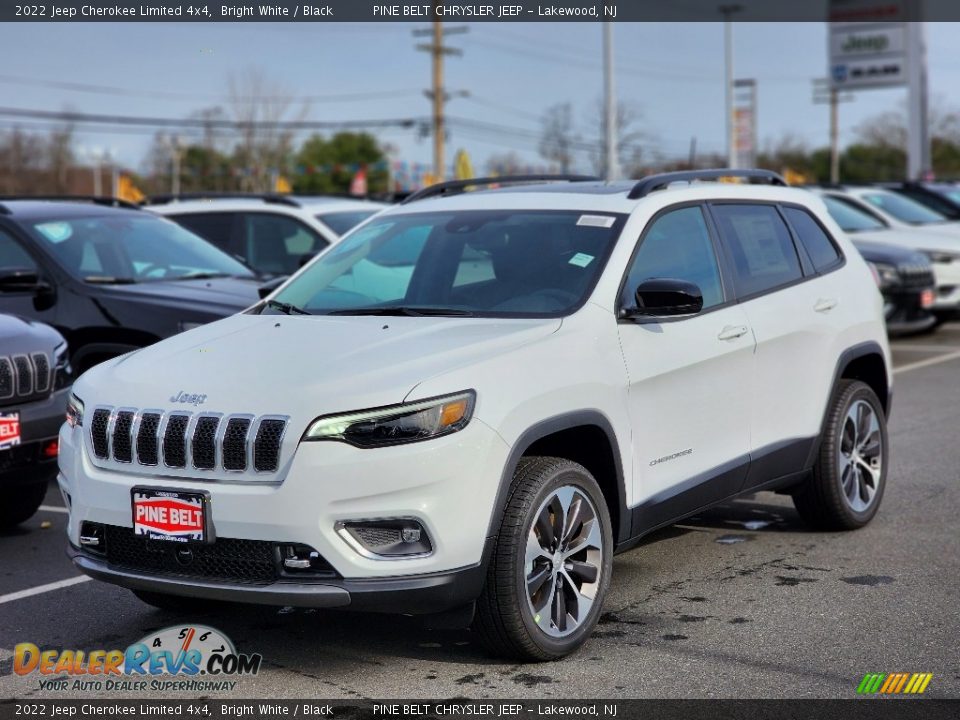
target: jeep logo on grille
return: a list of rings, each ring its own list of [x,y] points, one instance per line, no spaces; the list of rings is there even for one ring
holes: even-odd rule
[[[170,402],[175,403],[190,404],[194,406],[197,406],[204,403],[207,397],[205,394],[188,394],[180,390],[179,392],[170,397]]]

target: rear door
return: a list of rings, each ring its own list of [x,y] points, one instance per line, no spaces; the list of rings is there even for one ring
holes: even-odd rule
[[[672,519],[738,491],[745,477],[749,459],[754,340],[745,312],[733,300],[732,288],[726,281],[715,240],[701,204],[668,208],[652,219],[641,237],[621,292],[620,307],[635,306],[634,294],[638,284],[650,278],[672,278],[696,283],[704,298],[703,310],[696,315],[669,319],[620,320],[618,327],[629,380],[628,398],[632,429],[635,494],[641,504],[634,512],[634,533]]]
[[[711,212],[716,221],[732,270],[738,298],[756,339],[756,368],[752,379],[755,398],[751,413],[751,473],[747,483],[752,485],[801,469],[820,429],[835,364],[834,345],[844,313],[845,294],[838,273],[831,272],[843,264],[842,256],[816,220],[805,209],[771,203],[712,203]],[[801,235],[808,241],[810,252],[798,242]]]

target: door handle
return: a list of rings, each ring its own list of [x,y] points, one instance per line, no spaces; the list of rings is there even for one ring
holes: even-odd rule
[[[731,326],[729,325],[724,327],[718,335],[718,339],[723,340],[732,340],[740,337],[744,335],[748,332],[748,327],[740,325],[741,326]]]
[[[828,312],[831,310],[838,304],[838,300],[833,298],[819,298],[814,306],[814,311],[822,313]]]

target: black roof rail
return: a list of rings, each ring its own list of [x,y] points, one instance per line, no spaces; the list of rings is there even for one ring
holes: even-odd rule
[[[673,183],[682,182],[692,183],[696,181],[715,181],[725,178],[741,178],[754,183],[763,183],[779,186],[789,185],[782,176],[772,171],[759,169],[709,169],[705,170],[681,171],[655,174],[640,179],[633,187],[628,194],[628,199],[640,199],[653,192],[664,188]]]
[[[450,181],[432,185],[411,194],[402,200],[400,204],[405,204],[434,197],[439,197],[451,194],[457,194],[465,192],[468,187],[483,186],[534,183],[543,182],[572,182],[601,181],[599,177],[584,175],[560,174],[536,174],[532,175],[520,175],[496,177],[484,177]]]
[[[295,207],[302,206],[296,199],[289,196],[274,193],[234,192],[226,192],[216,191],[214,192],[197,192],[162,194],[149,196],[142,204],[167,204],[178,201],[197,200],[232,199],[259,199],[267,203],[280,204]]]
[[[74,202],[87,202],[98,205],[138,210],[142,208],[140,205],[122,199],[109,196],[58,195],[6,195],[0,197],[0,202],[9,201],[51,201]],[[10,214],[10,210],[4,206],[4,210],[3,214]]]

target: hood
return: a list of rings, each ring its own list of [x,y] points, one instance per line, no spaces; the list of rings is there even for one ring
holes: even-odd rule
[[[910,229],[889,229],[848,233],[851,240],[858,245],[865,241],[898,246],[915,250],[935,250],[945,252],[960,253],[960,235],[952,235],[934,231],[931,227],[918,226]]]
[[[124,301],[134,300],[145,303],[210,311],[221,315],[230,314],[247,308],[259,301],[258,288],[260,284],[256,279],[232,278],[213,278],[209,279],[153,281],[127,285],[108,285],[100,286],[104,291],[102,297],[115,297]]]
[[[927,258],[917,251],[901,246],[865,240],[861,240],[858,233],[852,242],[866,261],[885,263],[894,265],[909,264],[928,264]]]
[[[50,326],[17,316],[12,315],[0,314],[0,354],[7,355],[27,354],[35,352],[44,352],[52,356],[54,348],[65,342],[62,336]]]
[[[242,314],[181,334],[92,369],[77,382],[75,392],[88,404],[215,412],[289,415],[302,426],[320,414],[356,410],[401,402],[417,384],[440,373],[475,363],[552,334],[562,325],[559,319],[424,318],[361,316],[295,316]],[[206,396],[200,406],[175,406],[170,398],[178,393]],[[463,387],[449,387],[451,392],[470,388],[467,380]]]

